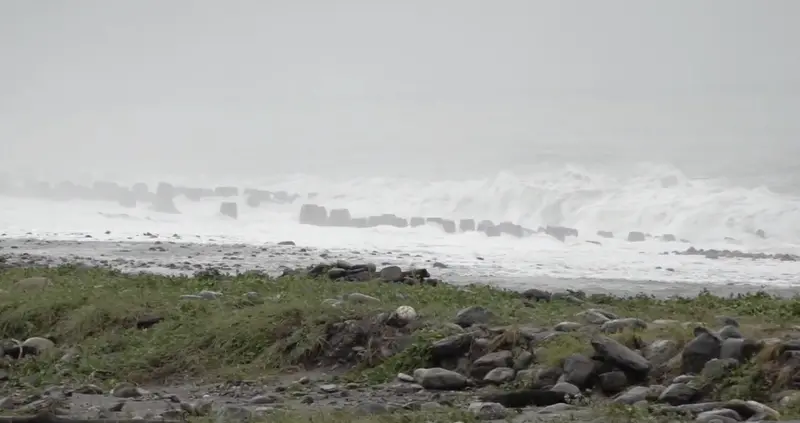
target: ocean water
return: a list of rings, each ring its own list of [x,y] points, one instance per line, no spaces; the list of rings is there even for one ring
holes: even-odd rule
[[[376,257],[406,253],[412,258],[437,260],[450,265],[448,271],[461,277],[500,278],[506,279],[540,277],[609,279],[690,282],[701,284],[750,283],[786,286],[800,285],[800,263],[771,260],[731,259],[710,260],[703,257],[662,254],[694,246],[700,248],[734,249],[749,252],[800,253],[800,197],[792,189],[792,172],[785,178],[765,174],[737,178],[689,174],[665,164],[642,163],[631,166],[600,169],[572,164],[540,165],[534,170],[509,170],[468,178],[324,176],[306,174],[216,177],[167,175],[156,178],[128,178],[118,175],[85,175],[71,180],[78,182],[104,177],[124,183],[168,181],[177,185],[202,186],[234,185],[239,187],[291,191],[304,196],[293,204],[267,204],[250,209],[240,197],[238,221],[218,215],[220,198],[193,202],[180,198],[175,201],[181,215],[166,215],[153,212],[146,204],[130,210],[111,203],[84,201],[59,202],[8,195],[0,197],[0,231],[7,237],[32,237],[48,239],[78,239],[90,235],[97,240],[147,239],[141,235],[147,231],[166,237],[178,233],[184,242],[268,244],[291,239],[299,245]],[[546,225],[560,225],[578,228],[581,236],[561,242],[543,234],[519,239],[510,237],[489,238],[477,233],[446,234],[434,226],[405,229],[382,227],[366,229],[319,227],[298,224],[298,212],[303,202],[313,202],[331,208],[348,208],[355,217],[391,213],[404,217],[416,216],[508,220],[530,228]],[[672,234],[689,242],[663,242],[655,239],[633,244],[624,240],[629,230],[658,234]],[[598,238],[597,230],[613,231],[615,239]],[[760,228],[768,234],[764,240],[754,234]],[[306,200],[308,193],[316,193],[314,200]]]

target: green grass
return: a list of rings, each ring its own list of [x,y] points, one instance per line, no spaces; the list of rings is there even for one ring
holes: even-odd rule
[[[412,344],[398,354],[382,361],[371,340],[384,337],[384,344],[399,334],[373,324],[362,342],[364,352],[347,378],[369,382],[388,380],[401,371],[408,372],[426,364],[428,343],[455,331],[446,324],[452,322],[458,310],[477,304],[494,312],[493,325],[548,327],[565,320],[579,321],[575,314],[589,307],[565,301],[528,303],[518,294],[484,286],[414,286],[377,282],[359,283],[297,278],[268,279],[256,276],[192,278],[149,275],[127,275],[105,270],[86,270],[67,266],[53,269],[0,269],[0,338],[21,340],[34,336],[48,336],[56,342],[56,350],[34,359],[23,359],[13,365],[12,381],[32,385],[68,380],[110,384],[120,381],[139,383],[161,383],[184,377],[201,378],[207,381],[230,378],[252,379],[300,367],[316,366],[330,353],[337,325],[347,321],[368,322],[381,312],[390,312],[402,304],[414,307],[421,318],[411,334]],[[740,319],[745,333],[800,324],[800,301],[757,294],[728,299],[705,295],[692,299],[659,300],[643,297],[620,299],[605,296],[589,297],[586,301],[625,317],[702,322],[718,328],[714,317],[725,314]],[[571,335],[548,343],[537,354],[540,362],[555,364],[568,354],[585,351],[587,345]],[[639,335],[644,338],[689,337],[692,327],[652,328]],[[323,304],[324,300],[356,292],[379,298],[380,302],[357,303],[345,301],[340,308]],[[48,277],[53,283],[44,289],[25,290],[15,286],[18,280],[34,276]],[[188,300],[179,297],[206,289],[225,293],[217,300]],[[146,330],[135,328],[138,318],[150,315],[162,317],[163,321]],[[257,291],[264,303],[249,301],[244,294]],[[62,360],[65,351],[79,351],[74,360]]]

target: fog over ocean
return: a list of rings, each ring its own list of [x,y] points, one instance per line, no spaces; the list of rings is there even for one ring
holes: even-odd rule
[[[458,275],[521,281],[531,277],[624,279],[704,283],[751,282],[786,286],[800,282],[796,262],[661,255],[690,247],[800,255],[800,56],[796,52],[800,31],[791,18],[800,15],[800,4],[791,0],[672,2],[610,0],[596,3],[565,1],[411,1],[394,4],[358,1],[194,1],[189,5],[151,0],[110,2],[87,0],[79,4],[53,1],[2,3],[0,11],[0,177],[0,231],[7,237],[114,240],[138,239],[142,233],[179,234],[185,241],[264,244],[290,239],[309,247],[352,252],[390,251],[447,262]],[[34,198],[19,187],[32,180],[86,184],[105,179],[125,184],[169,182],[177,186],[258,188],[299,194],[296,202],[248,207],[244,194],[238,198],[240,217],[234,220],[219,216],[219,199],[175,200],[181,215],[158,214],[145,203],[129,209],[112,202]],[[300,225],[297,214],[306,202],[349,210],[355,217],[385,214],[515,222],[527,228],[555,225],[578,229],[580,235],[562,242],[546,235],[489,238],[479,232],[446,234],[439,228],[337,228]],[[626,242],[629,231],[674,235],[689,242]],[[598,238],[599,230],[614,232],[615,239]]]

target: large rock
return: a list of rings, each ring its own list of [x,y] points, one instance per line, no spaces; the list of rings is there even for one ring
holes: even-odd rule
[[[301,224],[305,224],[323,226],[327,224],[328,216],[327,211],[325,207],[313,204],[305,204],[301,207],[299,221]]]
[[[493,316],[492,312],[485,308],[480,306],[472,306],[460,310],[456,316],[455,323],[460,326],[466,328],[476,324],[485,324],[489,323]]]
[[[483,379],[486,382],[492,383],[498,385],[513,381],[516,375],[516,371],[512,368],[504,367],[500,367],[493,369],[486,374]]]
[[[711,360],[720,357],[722,342],[719,338],[704,328],[700,327],[695,329],[695,338],[688,342],[681,353],[681,369],[683,374],[699,374],[703,369],[706,363]]]
[[[628,380],[626,374],[621,371],[611,371],[598,375],[598,382],[602,391],[609,395],[614,395],[624,390],[628,385]]]
[[[456,372],[440,368],[423,368],[414,370],[413,376],[416,382],[424,388],[431,390],[461,390],[468,386],[468,379],[464,376]]]
[[[744,362],[750,359],[759,352],[760,352],[764,345],[762,341],[744,338],[729,338],[722,341],[720,353],[720,359],[734,359],[740,362]]]
[[[550,301],[552,297],[552,293],[536,288],[530,288],[520,293],[523,297],[529,300],[540,301]]]
[[[613,399],[613,403],[632,405],[638,402],[646,400],[650,396],[651,388],[644,386],[633,386],[626,391],[618,395]]]
[[[513,355],[511,351],[505,350],[502,350],[490,353],[483,356],[474,361],[472,366],[471,373],[472,376],[478,379],[482,379],[487,373],[496,368],[504,367],[505,368],[509,368],[513,366]]]
[[[566,403],[570,396],[562,392],[558,392],[547,389],[517,389],[519,390],[491,392],[480,395],[481,401],[494,402],[499,403],[506,407],[517,408],[521,408],[533,405],[539,407],[543,407],[555,404]]]
[[[580,388],[585,389],[591,386],[595,374],[596,368],[595,362],[587,357],[579,354],[574,354],[564,358],[563,369],[563,380]]]
[[[562,376],[563,374],[561,367],[553,366],[541,367],[531,370],[530,387],[536,389],[543,389],[547,387],[555,385]]]
[[[155,196],[153,200],[153,209],[158,212],[162,213],[179,214],[179,212],[174,203],[175,189],[171,184],[164,182],[160,182],[157,187]]]
[[[379,275],[380,279],[387,282],[397,282],[402,281],[405,277],[404,273],[400,267],[396,266],[388,266],[380,270]]]
[[[238,219],[238,206],[236,202],[221,202],[219,211],[221,215],[227,216],[234,219]]]
[[[41,337],[32,337],[25,340],[21,345],[23,347],[30,347],[36,350],[37,355],[42,353],[55,347],[55,345],[53,341],[49,339]]]
[[[469,350],[474,340],[474,336],[470,333],[461,333],[433,342],[430,346],[431,357],[432,356],[434,360],[444,360],[453,358],[463,354]]]
[[[410,220],[410,226],[413,228],[425,225],[425,218],[421,217],[412,217]]]
[[[350,213],[348,209],[344,208],[342,209],[332,209],[329,216],[328,223],[331,226],[344,227],[351,226],[352,222],[352,218]]]
[[[651,363],[641,355],[612,338],[606,336],[598,335],[593,337],[591,343],[596,353],[606,361],[612,363],[629,374],[637,377],[633,380],[642,379],[646,377],[651,368]]]
[[[613,319],[602,323],[600,330],[605,333],[617,333],[628,329],[633,330],[643,330],[647,329],[647,323],[640,319],[636,318],[622,318],[618,319]]]
[[[700,392],[694,387],[689,384],[683,383],[673,383],[664,390],[659,397],[659,401],[667,403],[674,406],[692,403],[693,402],[700,397]]]
[[[643,356],[650,361],[653,366],[657,367],[667,363],[671,359],[680,351],[678,345],[674,340],[666,339],[660,339],[652,342],[642,350]]]
[[[499,420],[504,421],[511,413],[502,404],[491,402],[473,402],[469,404],[467,411],[474,415],[476,419],[480,421],[491,420],[495,421]]]

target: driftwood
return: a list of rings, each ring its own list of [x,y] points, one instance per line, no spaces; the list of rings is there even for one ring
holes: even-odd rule
[[[0,416],[0,423],[184,423],[178,420],[144,419],[116,419],[112,418],[106,419],[88,419],[74,418],[56,415],[51,412],[46,411],[35,415],[29,416]]]

